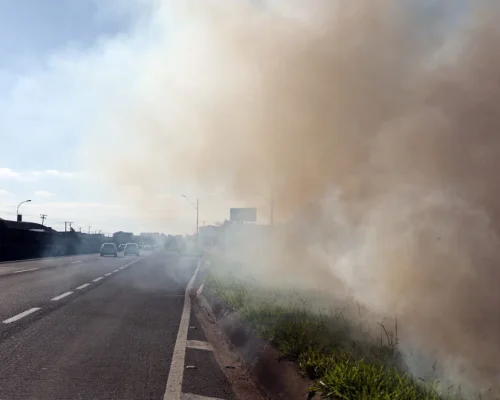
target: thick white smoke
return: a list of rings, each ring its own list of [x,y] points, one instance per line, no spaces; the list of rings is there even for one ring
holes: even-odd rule
[[[195,180],[206,187],[225,186],[241,200],[255,200],[254,193],[272,190],[278,221],[292,220],[285,238],[275,247],[273,277],[283,274],[296,283],[307,277],[307,283],[340,291],[348,289],[360,302],[377,314],[398,316],[407,336],[429,350],[439,349],[441,356],[479,367],[489,384],[500,357],[500,292],[497,287],[500,280],[500,181],[497,176],[500,165],[500,54],[496,47],[500,40],[499,5],[483,0],[473,4],[445,1],[352,0],[348,2],[320,0],[268,1],[191,0],[160,2],[153,26],[161,33],[142,61],[126,101],[111,104],[102,112],[107,133],[99,129],[100,141],[113,131],[118,157],[107,152],[103,170],[117,185],[132,184],[141,188],[140,208],[147,211],[161,188],[160,180]]]

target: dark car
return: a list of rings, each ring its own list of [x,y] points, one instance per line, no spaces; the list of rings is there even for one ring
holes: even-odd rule
[[[140,254],[139,246],[135,243],[127,243],[124,250],[124,255],[135,254],[133,255],[139,256]]]
[[[115,244],[113,243],[104,243],[101,248],[100,252],[100,256],[111,255],[117,257],[118,251]]]

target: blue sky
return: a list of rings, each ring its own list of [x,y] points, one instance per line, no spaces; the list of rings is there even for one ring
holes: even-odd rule
[[[86,114],[96,114],[97,97],[103,94],[95,84],[96,72],[103,69],[107,61],[119,63],[119,48],[133,32],[141,18],[147,18],[151,3],[139,0],[18,0],[0,2],[0,126],[1,148],[0,183],[0,218],[15,218],[15,208],[18,202],[28,198],[33,200],[22,208],[26,219],[37,220],[40,213],[48,214],[47,224],[60,229],[64,220],[75,220],[75,226],[91,226],[104,231],[119,229],[139,230],[148,228],[132,217],[121,217],[133,211],[102,188],[98,182],[84,173],[85,162],[81,160],[80,148],[88,127],[84,125]]]
[[[2,95],[0,99],[0,126],[3,143],[13,150],[10,156],[4,154],[1,160],[13,169],[74,169],[74,149],[79,145],[80,132],[76,131],[71,109],[73,105],[64,103],[89,99],[90,93],[59,86],[57,80],[69,81],[68,77],[62,76],[64,69],[57,65],[58,58],[69,52],[84,57],[101,43],[127,33],[133,28],[133,18],[121,9],[115,9],[115,0],[43,0],[0,1],[0,86]],[[66,114],[53,112],[56,106],[69,110]],[[127,0],[123,4],[134,4]]]
[[[200,191],[190,183],[172,181],[154,188],[154,196],[144,193],[139,177],[134,177],[135,187],[122,189],[106,174],[118,163],[140,166],[143,174],[148,174],[147,154],[134,161],[134,149],[121,158],[117,157],[117,144],[122,140],[116,123],[125,107],[148,107],[149,97],[139,91],[145,78],[143,63],[153,64],[169,46],[168,33],[172,22],[158,0],[18,0],[0,2],[0,218],[15,218],[17,204],[27,198],[33,201],[21,207],[25,220],[40,221],[39,214],[49,214],[45,224],[61,230],[65,221],[74,221],[74,227],[87,230],[89,226],[105,232],[120,230],[193,233],[195,214],[191,206],[180,194],[186,194],[194,201]],[[202,200],[200,221],[208,223],[223,220],[228,212],[226,205],[210,196],[206,201]],[[128,142],[140,142],[141,137],[127,137]]]

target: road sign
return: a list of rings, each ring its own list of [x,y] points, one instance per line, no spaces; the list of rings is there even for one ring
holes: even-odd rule
[[[230,211],[230,220],[234,222],[256,222],[257,218],[257,209],[255,208],[231,208]]]

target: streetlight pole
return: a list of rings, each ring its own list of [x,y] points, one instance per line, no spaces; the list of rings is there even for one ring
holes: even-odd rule
[[[17,221],[20,222],[22,221],[22,217],[19,213],[19,207],[24,203],[31,202],[31,200],[24,200],[26,201],[22,201],[17,207],[17,211],[16,213],[17,217]]]
[[[196,246],[198,251],[199,249],[199,199],[197,199],[196,204],[196,206],[186,195],[182,195],[196,210]]]

